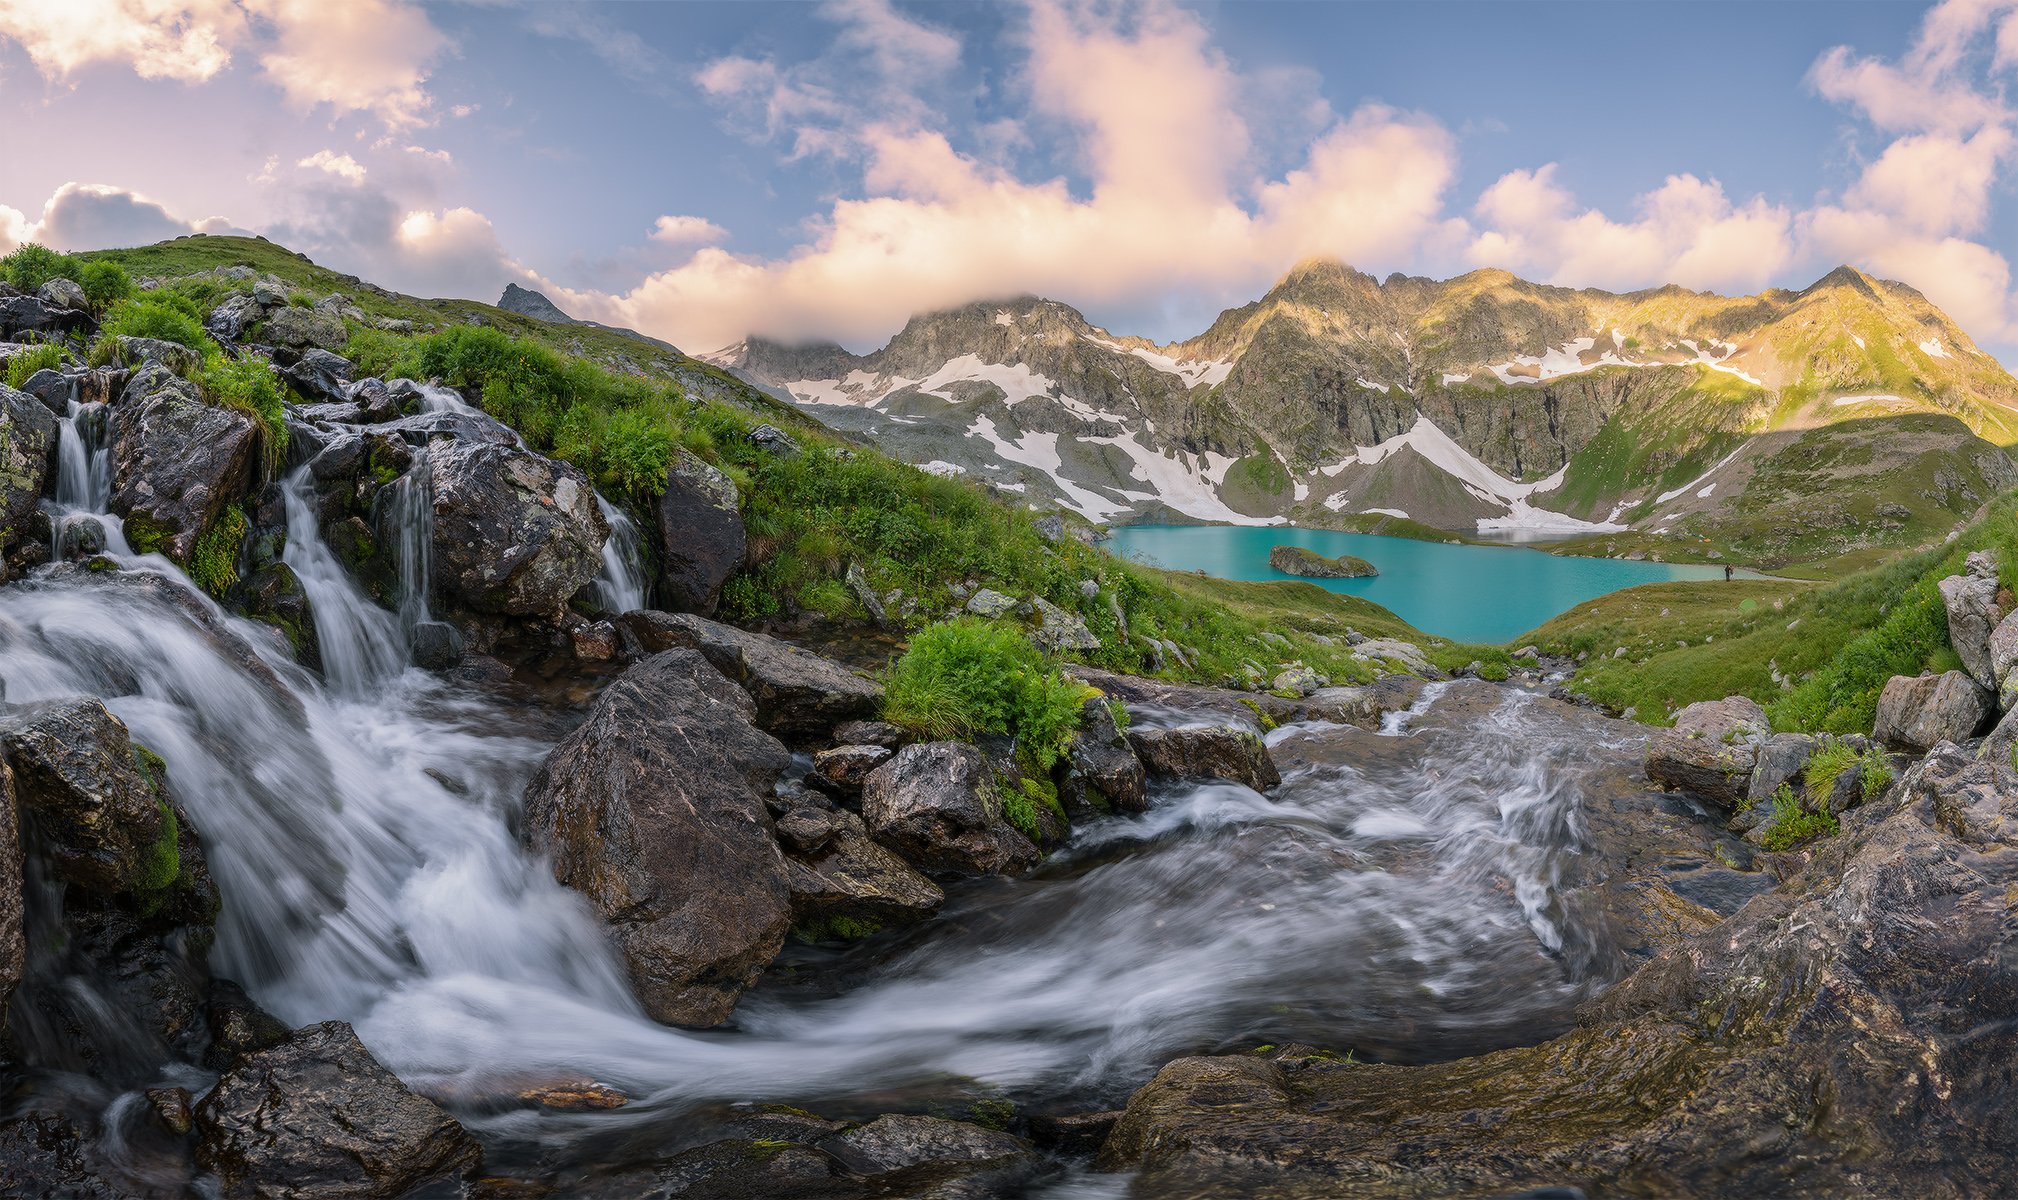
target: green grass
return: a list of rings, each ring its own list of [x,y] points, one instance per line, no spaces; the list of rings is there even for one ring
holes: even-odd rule
[[[17,390],[24,386],[28,378],[41,370],[60,368],[64,355],[62,349],[52,344],[43,344],[8,360],[5,378],[6,385]]]
[[[268,362],[252,357],[234,361],[213,353],[192,376],[206,400],[212,403],[237,409],[251,415],[258,424],[264,470],[267,477],[274,477],[285,460],[288,441],[281,382]]]
[[[240,506],[234,502],[197,540],[186,568],[192,581],[213,597],[220,597],[240,579],[237,564],[240,548],[249,531],[249,524]]]
[[[1825,810],[1812,811],[1804,809],[1788,784],[1782,784],[1773,796],[1771,814],[1760,838],[1760,844],[1769,851],[1785,851],[1799,844],[1819,837],[1832,836],[1841,831],[1838,819]]]
[[[1018,756],[1038,772],[1047,772],[1064,756],[1072,734],[1079,729],[1084,701],[1097,693],[1064,676],[1020,631],[1011,626],[967,617],[928,627],[917,634],[886,679],[885,718],[930,738],[970,738],[990,734],[1014,737]]]

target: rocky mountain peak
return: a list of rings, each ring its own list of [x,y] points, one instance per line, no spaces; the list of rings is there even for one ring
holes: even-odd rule
[[[541,292],[520,286],[509,282],[496,306],[502,309],[552,324],[577,324],[582,323],[562,310]]]

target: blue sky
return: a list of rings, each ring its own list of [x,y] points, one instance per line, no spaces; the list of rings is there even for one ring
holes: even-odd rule
[[[2018,246],[2017,125],[2003,95],[2018,78],[2018,0],[1887,3],[1176,3],[1171,0],[1012,3],[442,3],[286,0],[0,0],[0,94],[12,114],[0,176],[0,246],[31,237],[68,247],[152,239],[190,228],[256,230],[393,287],[491,299],[508,279],[541,286],[568,308],[707,350],[747,332],[877,343],[915,309],[1030,290],[1064,299],[1113,329],[1169,339],[1198,332],[1220,308],[1253,298],[1301,254],[1328,253],[1369,269],[1445,276],[1486,264],[1559,283],[1627,288],[1673,281],[1727,293],[1806,283],[1844,259],[1916,284],[2008,363],[2018,360],[2018,306],[2006,258]]]

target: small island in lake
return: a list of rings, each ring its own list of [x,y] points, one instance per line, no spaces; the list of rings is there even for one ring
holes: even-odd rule
[[[1330,559],[1304,547],[1277,544],[1270,551],[1269,562],[1274,569],[1292,575],[1315,578],[1363,578],[1379,575],[1377,569],[1367,560],[1349,554]]]

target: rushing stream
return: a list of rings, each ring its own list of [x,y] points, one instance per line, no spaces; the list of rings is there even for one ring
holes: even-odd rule
[[[744,1001],[730,1029],[696,1034],[644,1019],[590,909],[522,850],[513,832],[524,780],[566,721],[490,699],[407,665],[412,611],[388,612],[361,593],[316,532],[305,468],[286,479],[287,560],[310,595],[326,678],[299,668],[266,628],[225,615],[158,556],[133,556],[105,511],[104,463],[89,411],[74,406],[64,435],[57,524],[100,519],[123,573],[94,574],[67,567],[0,589],[0,675],[8,702],[97,695],[169,764],[170,786],[201,832],[224,903],[212,964],[289,1024],[347,1019],[377,1056],[419,1090],[461,1104],[469,1123],[499,1141],[566,1139],[713,1100],[829,1098],[948,1076],[968,1076],[1027,1097],[1113,1104],[1174,1055],[1296,1039],[1393,1059],[1431,1059],[1547,1036],[1595,981],[1552,896],[1563,856],[1574,852],[1582,747],[1530,719],[1531,700],[1517,691],[1462,736],[1413,736],[1406,718],[1379,734],[1306,725],[1276,731],[1275,742],[1312,751],[1268,797],[1228,783],[1168,789],[1148,816],[1097,820],[1033,876],[956,887],[945,912],[925,926],[839,952],[803,949]],[[588,1076],[626,1091],[630,1107],[592,1116],[477,1108],[478,1101],[537,1082]],[[643,599],[620,551],[603,585],[615,606]],[[425,620],[425,587],[403,593]]]

